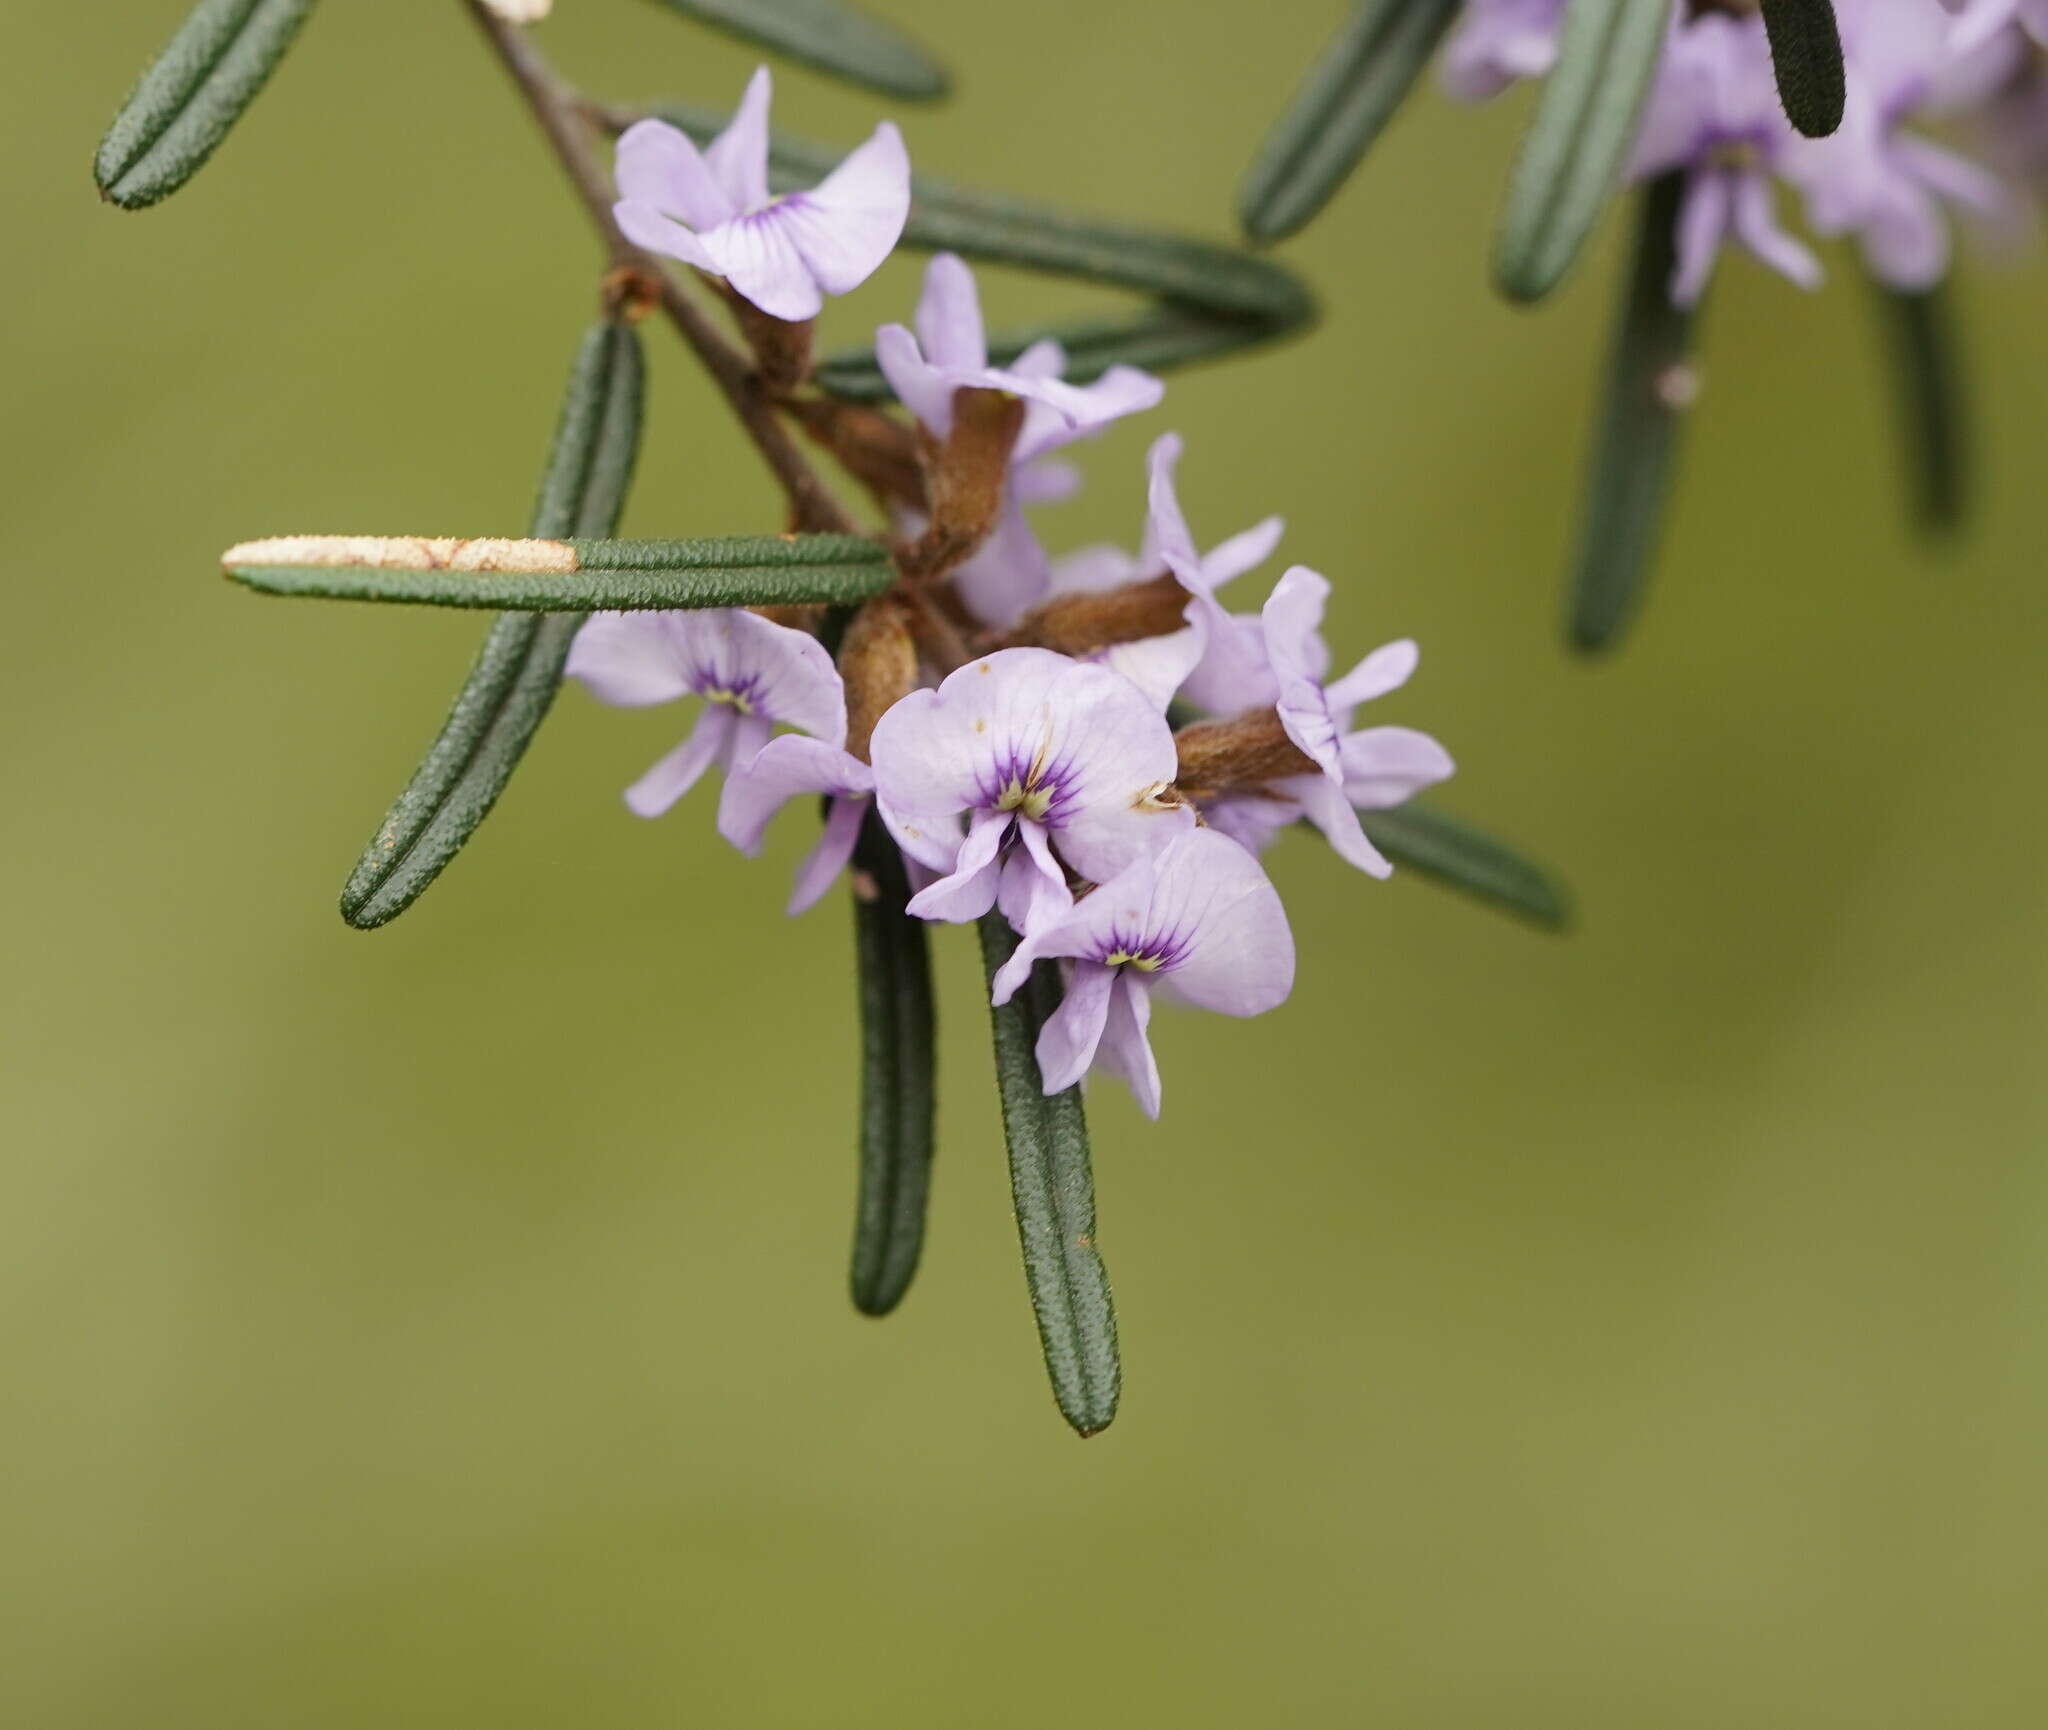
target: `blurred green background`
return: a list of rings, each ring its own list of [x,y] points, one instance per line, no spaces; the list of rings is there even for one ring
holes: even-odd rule
[[[943,1147],[927,1263],[896,1318],[862,1321],[845,1300],[855,1048],[844,907],[779,917],[801,823],[750,866],[716,841],[708,796],[643,826],[617,795],[677,732],[676,712],[608,713],[571,690],[482,838],[411,915],[372,937],[342,926],[333,896],[467,666],[477,619],[253,599],[213,574],[229,541],[277,531],[517,532],[594,278],[581,221],[457,6],[330,4],[215,163],[167,207],[129,217],[95,201],[92,147],[183,0],[12,0],[7,13],[6,528],[6,1150],[0,1161],[0,1722],[43,1730],[418,1726],[1404,1726],[1694,1730],[2037,1725],[2047,1711],[2048,875],[2040,868],[2048,631],[2034,511],[2048,408],[2039,262],[1975,260],[1962,277],[1986,455],[1976,534],[1935,556],[1906,534],[1876,329],[1847,257],[1810,299],[1733,260],[1712,308],[1708,373],[1656,595],[1622,655],[1589,667],[1559,648],[1556,597],[1618,236],[1538,315],[1490,298],[1484,252],[1522,104],[1469,113],[1423,96],[1324,220],[1287,249],[1329,304],[1312,339],[1174,379],[1166,407],[1092,449],[1088,493],[1041,520],[1055,541],[1136,537],[1143,446],[1167,426],[1189,436],[1183,491],[1205,539],[1281,510],[1291,553],[1334,576],[1339,653],[1412,632],[1427,654],[1395,717],[1439,732],[1464,765],[1447,801],[1565,868],[1584,909],[1577,935],[1553,941],[1412,879],[1374,886],[1304,837],[1274,854],[1305,958],[1294,1000],[1254,1024],[1177,1016],[1159,1027],[1167,1116],[1152,1128],[1111,1088],[1094,1101],[1103,1229],[1125,1321],[1128,1391],[1117,1427],[1081,1446],[1048,1399],[1019,1272],[970,943],[944,941]],[[1340,6],[1045,0],[1029,11],[892,0],[958,70],[955,103],[898,113],[919,163],[970,181],[1226,236],[1239,172]],[[654,330],[653,421],[629,533],[768,528],[775,501],[685,356]],[[594,90],[729,101],[752,57],[635,0],[564,0],[543,45]],[[778,118],[850,142],[892,106],[786,71]],[[833,342],[908,310],[918,266],[904,261],[830,313]],[[999,316],[1093,301],[1072,287],[990,277]]]

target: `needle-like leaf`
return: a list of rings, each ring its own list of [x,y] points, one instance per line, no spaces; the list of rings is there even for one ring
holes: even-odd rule
[[[1689,359],[1695,323],[1695,311],[1674,306],[1669,295],[1683,175],[1670,173],[1649,184],[1641,193],[1637,234],[1612,345],[1569,602],[1568,634],[1575,647],[1591,651],[1610,645],[1634,611],[1652,563],[1668,480],[1684,413],[1698,387]]]
[[[1761,10],[1770,46],[1776,85],[1785,114],[1796,129],[1809,137],[1824,137],[1838,130],[1844,114],[1846,87],[1842,45],[1831,0],[1762,0]]]
[[[1919,292],[1906,292],[1875,284],[1889,344],[1901,437],[1907,458],[1915,518],[1923,528],[1936,532],[1956,529],[1966,518],[1969,499],[1969,426],[1964,385],[1948,293],[1942,286]]]
[[[223,555],[227,575],[257,591],[279,595],[528,611],[632,610],[808,604],[854,605],[888,588],[895,575],[884,547],[855,534],[640,541],[589,539],[468,540],[413,537],[300,536],[245,543]]]
[[[1461,8],[1462,0],[1364,0],[1317,61],[1292,103],[1268,137],[1241,191],[1239,211],[1243,231],[1256,242],[1274,242],[1303,228],[1343,184],[1417,80]]]
[[[1361,822],[1371,841],[1398,866],[1413,870],[1556,930],[1569,922],[1569,898],[1560,883],[1501,842],[1433,808],[1411,802],[1390,809],[1361,813]]]
[[[494,805],[552,704],[571,643],[585,613],[506,612],[494,623],[436,740],[366,847],[340,897],[343,918],[359,930],[379,927],[412,905],[473,834]],[[639,335],[628,326],[605,321],[591,329],[577,355],[531,525],[537,537],[608,535],[617,527],[638,452],[645,366]]]
[[[921,100],[945,96],[950,82],[945,68],[919,45],[883,23],[838,0],[661,0],[662,4],[754,44],[785,55],[819,71],[886,94]]]
[[[1549,293],[1573,262],[1617,182],[1664,39],[1670,15],[1670,0],[1568,0],[1557,63],[1544,85],[1535,116],[1514,169],[1496,245],[1494,265],[1497,286],[1512,300],[1531,301]]]
[[[904,910],[911,891],[901,854],[871,807],[854,854],[854,901],[862,1040],[862,1094],[858,1199],[850,1285],[854,1303],[865,1315],[884,1316],[898,1305],[916,1273],[923,1239],[934,1142],[934,1022],[927,924]]]
[[[138,84],[102,140],[94,164],[95,179],[104,197],[123,208],[138,209],[154,204],[182,186],[210,156],[270,76],[312,9],[313,0],[201,0]]]
[[[1101,1432],[1114,1418],[1122,1385],[1116,1326],[1107,1273],[1096,1247],[1095,1204],[1088,1137],[1078,1084],[1051,1098],[1044,1095],[1034,1049],[1039,1032],[1062,998],[1056,964],[1041,961],[1029,981],[1006,1006],[993,1011],[995,1062],[1019,1233],[1030,1296],[1057,1404],[1069,1423],[1084,1437]],[[990,981],[1014,951],[1016,938],[999,912],[990,912],[979,924],[985,972]]]

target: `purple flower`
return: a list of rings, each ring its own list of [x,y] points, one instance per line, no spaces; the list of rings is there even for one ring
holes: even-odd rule
[[[841,748],[822,739],[792,734],[770,740],[748,765],[729,776],[718,819],[721,835],[750,858],[759,853],[768,823],[789,800],[805,795],[826,795],[830,801],[821,835],[799,866],[786,912],[793,916],[806,910],[820,898],[850,860],[875,786],[873,769]]]
[[[1555,64],[1564,12],[1564,0],[1469,0],[1456,31],[1446,46],[1439,68],[1440,83],[1449,95],[1460,101],[1480,101],[1496,95],[1518,80],[1546,76]]]
[[[689,736],[626,790],[627,806],[642,817],[658,817],[672,806],[715,764],[729,771],[746,769],[763,749],[777,723],[799,728],[836,749],[846,737],[844,686],[830,656],[815,638],[741,609],[709,609],[692,611],[597,613],[581,628],[571,648],[565,669],[603,702],[622,707],[652,706],[694,694],[708,703]],[[728,780],[725,799],[734,800],[734,779]]]
[[[1818,287],[1822,270],[1809,250],[1778,227],[1770,175],[1782,166],[1797,136],[1785,118],[1775,88],[1767,38],[1759,15],[1738,19],[1715,12],[1687,23],[1671,32],[1645,110],[1630,172],[1640,179],[1683,168],[1687,177],[1677,219],[1676,260],[1670,290],[1673,303],[1687,307],[1698,302],[1726,240],[1732,236],[1763,263],[1803,288]]]
[[[930,260],[915,317],[915,332],[894,323],[877,331],[876,360],[901,401],[936,438],[943,439],[952,427],[954,393],[961,388],[997,389],[1022,398],[1028,405],[1013,453],[1012,484],[1006,489],[1004,514],[989,542],[955,576],[962,597],[986,623],[1003,627],[1047,592],[1050,569],[1020,507],[1035,498],[1058,497],[1068,482],[1058,471],[1039,479],[1026,479],[1037,459],[1126,415],[1156,406],[1165,390],[1158,378],[1130,366],[1113,366],[1089,386],[1069,385],[1061,379],[1067,361],[1061,345],[1047,338],[1029,346],[1008,369],[990,366],[975,279],[958,256],[943,252]]]
[[[1256,853],[1286,824],[1304,816],[1320,830],[1342,858],[1377,877],[1390,876],[1392,867],[1364,834],[1356,812],[1394,806],[1454,772],[1450,755],[1432,737],[1405,727],[1352,728],[1354,708],[1405,685],[1420,657],[1414,642],[1401,639],[1376,648],[1340,679],[1322,683],[1329,656],[1319,630],[1331,585],[1320,574],[1298,565],[1289,569],[1274,589],[1261,616],[1262,636],[1276,689],[1274,704],[1287,737],[1321,772],[1287,777],[1260,794],[1232,794],[1213,801],[1203,813],[1210,823]]]
[[[994,1003],[1006,1004],[1041,957],[1067,959],[1065,999],[1043,1028],[1035,1051],[1045,1093],[1062,1092],[1096,1064],[1122,1076],[1149,1117],[1158,1117],[1160,1078],[1147,1035],[1153,987],[1167,980],[1180,996],[1201,1007],[1236,1016],[1262,1014],[1288,997],[1294,976],[1294,944],[1279,896],[1251,854],[1213,829],[1184,830],[1026,937],[994,981]]]
[[[683,132],[657,119],[635,123],[617,141],[616,178],[620,198],[613,211],[620,228],[634,244],[724,278],[736,292],[771,317],[798,322],[816,317],[825,294],[844,294],[866,280],[894,248],[907,218],[910,196],[908,157],[899,132],[886,121],[814,190],[771,198],[767,179],[770,75],[764,66],[754,73],[738,113],[702,153]]]
[[[1173,734],[1143,692],[1115,672],[1040,649],[1015,647],[967,664],[933,690],[914,691],[895,704],[876,725],[871,750],[880,812],[906,854],[942,875],[908,904],[918,916],[958,922],[978,917],[999,901],[1014,925],[1027,931],[1072,902],[1062,862],[1090,881],[1105,882],[1195,817],[1167,794],[1178,768]]]

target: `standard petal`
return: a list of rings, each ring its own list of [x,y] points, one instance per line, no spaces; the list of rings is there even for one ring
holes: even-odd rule
[[[1158,855],[1145,921],[1148,941],[1178,955],[1166,964],[1175,989],[1198,1006],[1237,1016],[1252,1016],[1278,1005],[1290,992],[1294,973],[1294,944],[1278,894],[1252,854],[1212,829],[1197,829],[1175,839]]]
[[[712,763],[723,756],[730,742],[736,717],[728,707],[711,705],[701,714],[686,741],[657,761],[645,774],[625,791],[625,802],[636,815],[649,818],[661,816],[695,785]]]
[[[1028,416],[1016,442],[1017,460],[1025,461],[1099,430],[1114,420],[1155,407],[1164,398],[1164,382],[1137,368],[1117,364],[1088,386],[1074,386],[1047,380],[1038,381],[1047,394],[1043,400],[1057,412],[1050,415],[1035,413]],[[1020,363],[1012,375],[1028,380],[1032,376],[1024,373]]]
[[[615,152],[615,182],[621,202],[649,209],[697,231],[715,227],[736,217],[742,208],[725,193],[713,169],[686,134],[665,122],[651,119],[638,122],[621,134]]]
[[[1202,615],[1191,602],[1186,615],[1191,622],[1179,631],[1114,645],[1093,658],[1133,682],[1162,716],[1204,654],[1208,632]]]
[[[844,685],[829,653],[816,638],[743,609],[708,609],[671,615],[696,671],[695,689],[726,692],[751,715],[798,728],[834,746],[843,743],[846,728]]]
[[[675,700],[691,691],[689,666],[674,636],[671,615],[655,612],[603,612],[592,615],[578,631],[565,664],[566,673],[582,682],[597,699],[616,707],[650,706]]]
[[[799,865],[786,911],[789,916],[800,914],[816,903],[850,861],[870,802],[866,796],[835,796],[818,840]]]
[[[1891,287],[1909,291],[1925,290],[1939,280],[1946,270],[1950,253],[1949,227],[1935,199],[1919,187],[1897,179],[1887,189],[1885,198],[1864,224],[1859,239],[1872,272]]]
[[[994,629],[1005,629],[1050,592],[1053,579],[1049,559],[1023,511],[1016,488],[1007,489],[995,528],[977,552],[954,572],[954,582],[961,599],[978,620]]]
[[[822,293],[796,241],[790,208],[794,200],[785,200],[699,234],[699,242],[712,260],[715,273],[724,277],[733,290],[769,316],[792,323],[813,319],[822,308]]]
[[[979,371],[987,366],[985,332],[975,279],[966,262],[953,252],[934,254],[927,267],[914,321],[919,343],[932,365],[964,372]]]
[[[769,117],[772,89],[769,67],[761,65],[752,74],[742,100],[731,122],[706,149],[703,157],[735,215],[756,210],[769,202],[768,167],[769,143]]]
[[[1114,970],[1084,963],[1064,970],[1067,982],[1063,1002],[1042,1028],[1035,1050],[1044,1093],[1050,1097],[1076,1084],[1090,1067],[1104,1031],[1114,979]]]
[[[910,207],[910,169],[906,148],[895,125],[885,122],[814,190],[783,200],[774,209],[788,225],[788,232],[818,287],[831,294],[845,294],[866,280],[892,252],[902,233]]]
[[[1355,808],[1367,810],[1384,809],[1401,804],[1417,793],[1450,777],[1456,768],[1452,758],[1440,743],[1431,736],[1409,728],[1388,726],[1353,732],[1340,741],[1344,795]]]
[[[1331,587],[1325,578],[1305,566],[1290,567],[1275,587],[1261,614],[1267,658],[1279,684],[1275,707],[1290,740],[1331,777],[1339,775],[1337,739],[1340,728],[1319,680],[1320,665],[1328,659],[1318,631]]]
[[[878,329],[875,346],[877,364],[899,399],[916,418],[938,436],[943,438],[952,425],[952,401],[956,383],[949,375],[927,361],[916,337],[904,325],[890,324]]]
[[[1122,1078],[1147,1116],[1156,1121],[1160,1114],[1161,1088],[1158,1067],[1149,1041],[1148,1030],[1152,1005],[1150,988],[1128,969],[1119,969],[1095,1061],[1097,1067],[1106,1069]]]
[[[1206,580],[1201,574],[1200,558],[1177,497],[1175,472],[1184,447],[1180,435],[1170,432],[1157,439],[1148,452],[1148,511],[1146,531],[1140,554],[1140,563],[1150,568],[1178,557],[1196,573],[1197,592],[1209,592]]]

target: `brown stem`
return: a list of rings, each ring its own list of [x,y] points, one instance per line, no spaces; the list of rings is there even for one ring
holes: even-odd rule
[[[549,66],[523,30],[498,17],[482,0],[463,1],[512,79],[549,142],[600,237],[613,267],[640,271],[659,284],[662,310],[717,384],[789,499],[793,526],[803,532],[853,532],[855,525],[809,464],[776,415],[772,399],[741,352],[728,344],[667,268],[627,240],[612,217],[613,189],[592,149],[585,118],[590,106]]]

